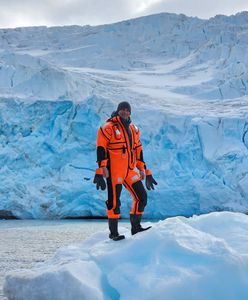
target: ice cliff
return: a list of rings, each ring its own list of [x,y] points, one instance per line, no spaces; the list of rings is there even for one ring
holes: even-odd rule
[[[159,14],[108,25],[94,27],[86,26],[17,28],[0,30],[0,215],[12,215],[22,218],[54,218],[88,216],[105,216],[104,202],[107,194],[95,191],[92,181],[95,167],[95,140],[97,129],[112,112],[120,100],[128,100],[133,106],[132,120],[140,127],[146,162],[159,184],[156,191],[149,193],[149,202],[146,212],[146,217],[161,218],[166,216],[199,214],[217,210],[248,211],[248,148],[247,97],[248,76],[247,69],[248,13],[244,12],[233,16],[217,16],[208,20],[202,20],[174,14]],[[124,192],[122,198],[122,215],[127,217],[131,204],[128,194]]]

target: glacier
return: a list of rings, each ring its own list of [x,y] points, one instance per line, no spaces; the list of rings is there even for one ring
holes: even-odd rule
[[[32,27],[0,30],[0,216],[5,217],[53,219],[71,217],[105,217],[105,193],[95,191],[92,181],[96,166],[95,143],[97,129],[109,116],[121,100],[129,101],[133,108],[132,120],[141,130],[145,161],[159,184],[156,190],[148,193],[149,199],[145,214],[147,218],[162,218],[179,215],[186,216],[224,210],[248,213],[248,125],[247,121],[248,111],[247,101],[248,75],[247,71],[248,13],[244,12],[229,17],[220,15],[207,20],[166,13],[138,18],[109,25],[96,26]],[[122,197],[122,217],[128,217],[132,198],[124,191]]]

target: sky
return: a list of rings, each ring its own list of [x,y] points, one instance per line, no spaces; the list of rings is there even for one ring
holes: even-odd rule
[[[138,17],[151,14],[164,12],[177,13],[182,13],[188,16],[196,16],[200,18],[207,19],[218,14],[230,15],[235,14],[241,11],[248,11],[248,0],[44,0],[40,1],[34,0],[0,0],[0,28],[11,28],[27,26],[40,26],[44,25],[49,26],[75,25],[96,25],[107,24]]]

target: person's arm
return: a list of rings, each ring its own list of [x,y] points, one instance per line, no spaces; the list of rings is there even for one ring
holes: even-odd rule
[[[97,141],[96,146],[98,169],[97,167],[96,172],[93,183],[95,183],[98,190],[100,186],[101,190],[105,190],[106,186],[106,184],[103,177],[108,178],[109,176],[109,172],[107,168],[107,164],[108,160],[107,155],[107,148],[112,134],[112,130],[106,125],[105,125],[98,130]]]
[[[137,134],[137,141],[136,150],[137,162],[136,167],[139,169],[140,173],[141,180],[144,180],[142,179],[146,178],[146,188],[149,190],[153,189],[154,191],[154,185],[157,185],[157,183],[153,177],[152,174],[151,170],[147,169],[144,161],[143,154],[142,144],[140,140],[140,132],[138,128],[136,132]]]
[[[145,172],[146,166],[144,161],[143,154],[142,144],[140,138],[140,132],[138,128],[136,126],[135,128],[137,137],[136,144],[136,157],[137,161],[136,166],[139,170],[141,175],[142,175],[141,178],[143,180],[145,176]]]
[[[104,174],[107,179],[108,176],[107,172],[108,174],[107,163],[108,163],[107,152],[108,145],[112,135],[112,130],[109,125],[105,125],[98,130],[97,143],[97,161],[99,168],[103,168]]]

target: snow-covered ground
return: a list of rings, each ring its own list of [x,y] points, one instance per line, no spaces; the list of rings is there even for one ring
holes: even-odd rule
[[[240,213],[219,212],[189,218],[181,217],[175,217],[153,224],[152,229],[134,236],[130,235],[130,226],[120,226],[120,232],[126,234],[126,239],[119,242],[115,242],[107,238],[107,231],[96,233],[87,240],[81,243],[60,249],[51,260],[45,263],[41,263],[31,270],[22,270],[13,272],[6,277],[4,288],[4,292],[9,299],[22,300],[62,300],[83,299],[92,300],[103,299],[137,300],[135,299],[150,300],[154,299],[163,300],[179,300],[183,299],[194,300],[218,300],[222,299],[233,300],[245,300],[248,296],[248,216]]]

